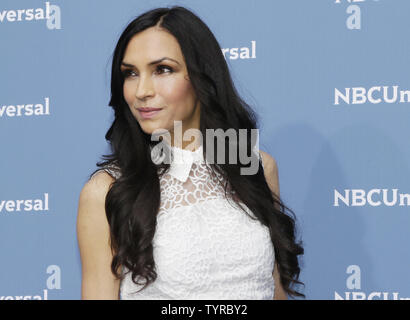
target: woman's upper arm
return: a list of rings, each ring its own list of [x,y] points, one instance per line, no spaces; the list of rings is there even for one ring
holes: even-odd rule
[[[280,198],[279,180],[278,175],[278,167],[276,162],[274,158],[266,152],[260,151],[262,157],[262,161],[264,166],[265,177],[268,184],[272,192]],[[286,293],[283,288],[280,281],[280,276],[277,264],[275,261],[273,276],[275,284],[274,295],[274,300],[285,300],[288,298]],[[278,209],[280,207],[277,205]]]
[[[273,299],[276,300],[287,300],[288,298],[288,297],[281,284],[280,279],[280,275],[278,269],[277,263],[275,262],[274,270],[273,275],[275,286],[274,291],[274,295]]]
[[[81,191],[79,199],[77,221],[77,236],[81,259],[82,269],[82,288],[81,286],[82,299],[119,299],[120,280],[116,279],[111,270],[111,264],[113,256],[111,250],[109,225],[106,217],[105,208],[105,198],[110,186],[114,179],[103,170],[97,173],[86,183]]]
[[[280,193],[279,182],[278,173],[278,169],[276,161],[272,156],[265,152],[260,150],[261,155],[264,168],[265,176],[267,182],[272,192],[279,197]]]

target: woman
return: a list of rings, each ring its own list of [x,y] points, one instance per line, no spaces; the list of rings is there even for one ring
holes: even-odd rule
[[[221,163],[206,155],[210,147],[199,138],[206,136],[206,130],[257,129],[256,117],[251,108],[240,98],[233,85],[226,62],[218,42],[205,24],[190,11],[182,7],[176,6],[170,8],[158,8],[142,14],[129,24],[120,37],[113,56],[110,106],[114,109],[115,118],[106,135],[112,149],[82,189],[79,200],[77,231],[82,264],[82,299],[287,299],[287,296],[304,296],[292,287],[297,284],[300,271],[297,256],[303,254],[303,248],[295,240],[295,220],[285,213],[288,208],[280,201],[277,166],[273,157],[260,150],[261,164],[255,174],[242,175],[239,164]],[[224,142],[223,148],[231,152],[233,145],[244,145],[238,140]],[[194,132],[194,142],[181,141],[181,133]],[[169,148],[159,154],[154,151],[160,142]],[[246,139],[247,152],[255,145]]]

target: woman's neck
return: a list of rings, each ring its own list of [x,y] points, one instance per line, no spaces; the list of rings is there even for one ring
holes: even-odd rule
[[[202,141],[201,137],[193,136],[190,140],[176,139],[172,133],[171,135],[171,141],[167,141],[170,146],[186,150],[192,151],[196,151],[202,145]]]

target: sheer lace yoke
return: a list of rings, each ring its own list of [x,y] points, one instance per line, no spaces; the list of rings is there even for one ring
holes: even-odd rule
[[[161,204],[159,214],[183,206],[189,206],[207,200],[218,199],[224,196],[223,177],[217,172],[212,172],[203,155],[203,149],[201,145],[197,150],[191,151],[175,147],[171,147],[172,153],[172,160],[170,164],[170,168],[168,172],[164,174],[160,182],[161,190]]]

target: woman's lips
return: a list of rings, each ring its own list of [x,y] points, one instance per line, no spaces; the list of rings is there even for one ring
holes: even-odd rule
[[[150,108],[144,109],[146,108],[139,108],[138,111],[142,118],[146,119],[151,118],[156,115],[156,114],[162,110],[163,109],[157,108]]]

